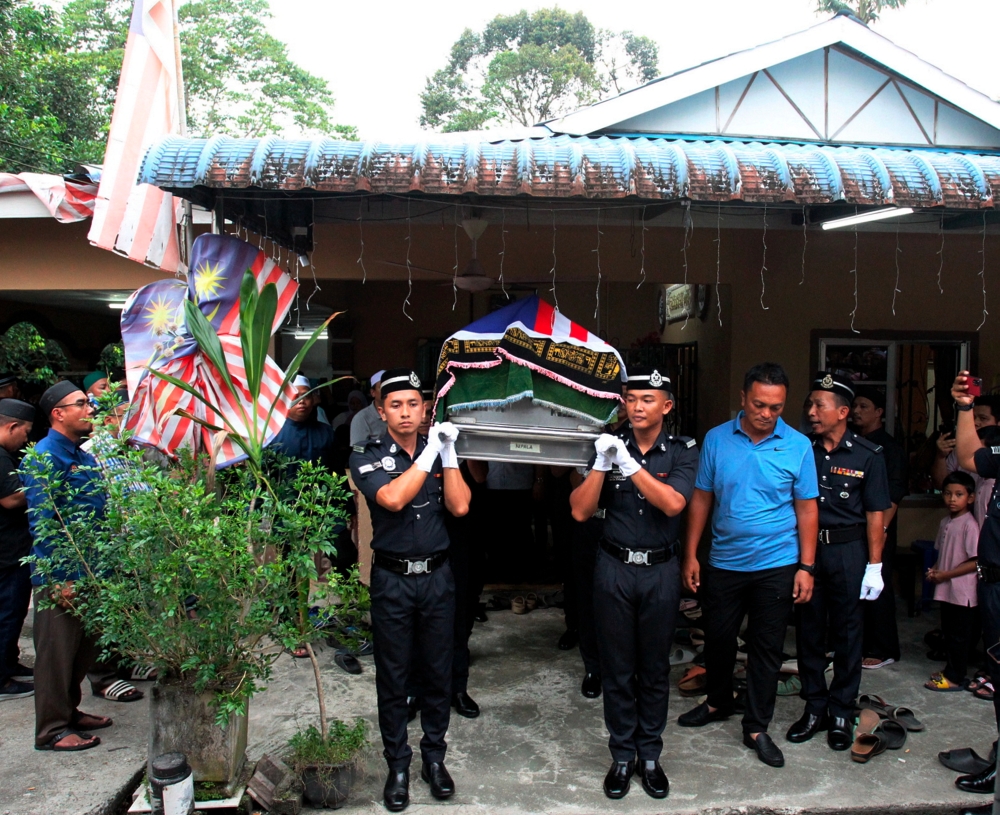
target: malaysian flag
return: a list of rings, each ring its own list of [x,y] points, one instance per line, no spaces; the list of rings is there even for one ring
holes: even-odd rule
[[[262,425],[267,421],[266,436],[268,441],[280,431],[296,393],[292,387],[281,390],[284,373],[269,356],[266,360],[260,397],[255,406],[246,384],[239,325],[239,290],[245,271],[253,272],[259,289],[272,282],[277,287],[278,305],[272,331],[278,328],[289,311],[297,289],[295,281],[260,250],[233,236],[202,235],[193,243],[191,269],[186,283],[176,279],[159,280],[138,290],[128,300],[122,314],[122,332],[131,405],[126,425],[137,442],[150,445],[173,457],[181,447],[201,452],[213,449],[213,432],[189,417],[216,427],[231,427],[247,438],[242,411]],[[237,401],[226,386],[220,373],[202,353],[185,325],[184,300],[193,301],[217,331],[226,356],[228,373],[240,392]],[[245,457],[229,436],[215,452],[218,467],[234,463]],[[150,368],[172,376],[193,387],[220,411],[216,413],[181,388],[150,374]],[[267,415],[272,404],[276,406],[268,421]]]
[[[173,0],[135,0],[94,215],[88,238],[96,246],[126,255],[131,259],[174,273],[178,271],[180,262],[176,227],[178,202],[169,194],[152,185],[135,183],[143,156],[152,142],[165,135],[180,132],[181,112],[179,106],[180,71],[176,61],[174,41],[175,20]]]
[[[37,197],[55,219],[61,223],[73,223],[92,217],[97,189],[97,185],[73,181],[59,175],[35,173],[24,173],[18,174],[0,173],[0,194],[9,193],[31,192]]]

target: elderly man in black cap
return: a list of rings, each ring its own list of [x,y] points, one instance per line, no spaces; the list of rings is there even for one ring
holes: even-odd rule
[[[814,586],[811,601],[797,607],[797,646],[799,670],[806,706],[803,715],[788,730],[787,739],[795,744],[809,740],[819,731],[827,730],[827,743],[833,750],[846,750],[852,746],[855,703],[862,674],[863,600],[875,601],[883,589],[881,558],[884,541],[884,512],[891,507],[888,480],[882,447],[847,429],[855,394],[850,381],[838,375],[820,371],[813,381],[808,413],[813,432],[811,437],[819,484],[819,542],[814,570]],[[829,649],[834,651],[834,674],[828,689],[824,673]]]
[[[427,438],[418,433],[424,409],[420,378],[410,369],[388,370],[381,379],[380,415],[387,424],[387,432],[356,445],[350,460],[352,479],[368,502],[373,524],[373,561],[370,590],[379,723],[389,772],[382,796],[389,811],[401,811],[409,804],[409,768],[412,752],[407,742],[407,681],[417,659],[421,684],[423,737],[420,746],[423,763],[421,775],[436,799],[451,798],[456,787],[444,764],[451,698],[456,585],[448,559],[449,537],[443,520],[446,511],[459,518],[468,512],[470,491],[460,472],[454,445],[459,430],[449,423],[432,425]]]
[[[85,632],[83,621],[71,611],[75,593],[74,583],[80,572],[63,571],[50,575],[53,584],[33,568],[32,581],[36,591],[33,632],[36,653],[35,672],[36,750],[79,751],[100,745],[100,738],[85,731],[111,726],[111,718],[80,712],[81,683],[93,664],[98,652],[95,638]],[[48,415],[51,426],[45,438],[37,443],[35,450],[47,459],[72,496],[57,499],[60,504],[72,502],[98,519],[103,516],[106,499],[96,459],[79,447],[92,429],[93,408],[85,393],[72,382],[60,381],[43,393],[39,404],[41,412]],[[55,515],[52,508],[46,508],[42,486],[36,478],[40,474],[29,471],[24,478],[33,540],[32,555],[41,558],[50,558],[55,544],[40,527],[41,519]],[[56,600],[56,607],[40,608],[42,597],[47,593]]]
[[[669,782],[659,763],[668,709],[670,658],[681,585],[677,555],[680,518],[693,492],[699,454],[694,439],[667,434],[662,425],[673,406],[670,377],[656,369],[636,367],[629,371],[625,397],[629,425],[614,434],[602,434],[595,443],[596,455],[587,478],[569,496],[574,519],[583,523],[600,507],[607,511],[594,575],[593,598],[603,684],[605,718],[613,761],[603,783],[607,797],[618,800],[628,793],[632,773],[637,773],[647,794],[656,799],[668,796]]]
[[[26,510],[27,503],[17,471],[20,452],[28,441],[36,411],[30,404],[13,399],[0,399],[0,701],[31,696],[33,692],[33,670],[20,664],[18,643],[20,632],[28,610],[31,591],[30,567],[20,561],[30,554],[31,540]]]

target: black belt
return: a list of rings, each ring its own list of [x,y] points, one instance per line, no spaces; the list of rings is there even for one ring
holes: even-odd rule
[[[993,566],[979,562],[977,562],[977,572],[979,580],[985,583],[1000,583],[1000,567]]]
[[[373,563],[381,568],[404,575],[429,573],[444,564],[448,558],[448,552],[442,552],[424,559],[405,559],[392,556],[376,551],[373,555]]]
[[[866,535],[866,524],[856,524],[851,526],[822,529],[819,530],[818,541],[822,544],[836,544],[849,542],[864,539]]]
[[[639,549],[635,550],[621,547],[603,538],[600,543],[602,549],[609,554],[627,564],[649,566],[667,562],[675,556],[677,545],[675,541],[666,547],[649,549]]]

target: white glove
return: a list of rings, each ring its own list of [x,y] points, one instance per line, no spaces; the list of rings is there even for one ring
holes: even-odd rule
[[[432,434],[436,433],[441,441],[442,446],[441,451],[441,460],[443,468],[447,468],[458,469],[459,465],[455,444],[459,434],[458,428],[453,424],[449,422],[436,424],[431,427],[430,432]]]
[[[630,477],[639,471],[641,467],[629,453],[622,438],[615,438],[616,445],[610,454],[612,462],[618,465],[623,475]]]
[[[881,593],[884,587],[882,575],[882,563],[871,564],[870,562],[866,567],[865,574],[862,582],[860,599],[873,601],[877,599]]]
[[[437,425],[433,425],[430,430],[426,446],[418,456],[415,462],[415,466],[426,473],[430,472],[439,456],[442,452],[443,444],[437,430]]]
[[[594,442],[596,453],[595,463],[591,469],[601,472],[607,472],[611,470],[612,463],[609,451],[614,447],[615,437],[606,433],[600,435]]]

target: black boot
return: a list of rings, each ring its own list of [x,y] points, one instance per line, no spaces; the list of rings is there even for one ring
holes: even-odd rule
[[[603,787],[607,797],[613,799],[623,798],[629,791],[631,778],[635,770],[635,761],[614,761],[605,777]]]
[[[400,770],[394,770],[390,768],[383,792],[384,803],[387,809],[392,812],[399,812],[406,808],[409,803],[408,787],[409,783],[409,771],[407,767]]]

